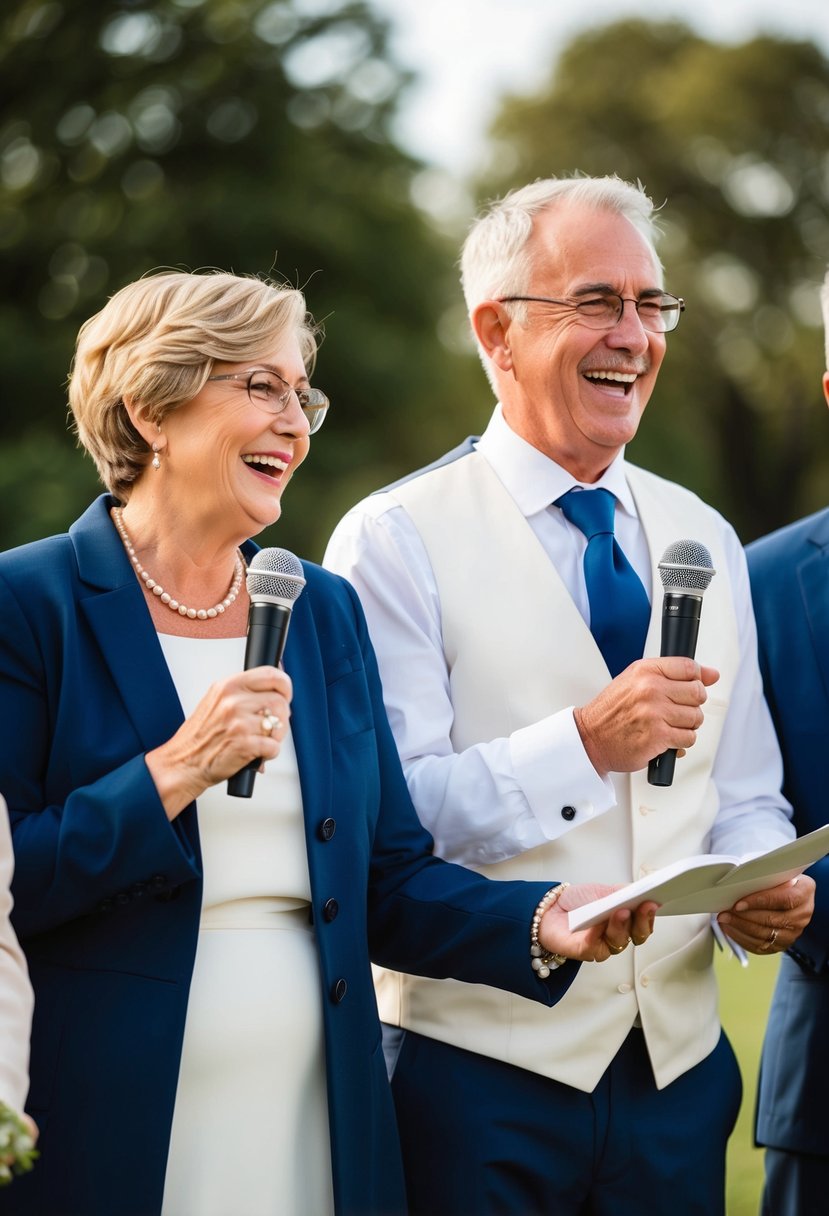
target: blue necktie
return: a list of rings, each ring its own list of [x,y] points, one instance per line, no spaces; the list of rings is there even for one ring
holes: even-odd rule
[[[569,521],[584,534],[588,541],[584,556],[584,573],[590,609],[590,628],[612,676],[616,676],[635,660],[642,657],[650,618],[650,604],[641,581],[626,558],[614,536],[615,497],[608,489],[586,490],[572,489],[555,501]]]

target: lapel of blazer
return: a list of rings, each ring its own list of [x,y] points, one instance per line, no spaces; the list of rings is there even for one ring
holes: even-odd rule
[[[115,500],[102,494],[70,529],[82,585],[80,608],[85,615],[133,725],[144,747],[149,750],[172,736],[183,721],[183,711],[134,572],[108,514]],[[300,596],[293,610],[283,663],[294,684],[291,725],[298,760],[307,833],[312,833],[331,805],[331,749],[323,661],[309,596]],[[248,559],[257,547],[250,542],[242,547]]]
[[[108,495],[100,496],[71,528],[69,534],[74,546],[82,585],[80,608],[85,615],[133,725],[144,747],[149,750],[168,739],[183,722],[183,712],[142,593],[122,544],[108,515],[114,500]]]
[[[309,845],[320,823],[330,812],[332,792],[332,778],[330,725],[327,709],[325,669],[310,598],[307,593],[299,597],[293,609],[283,660],[283,664],[293,683],[291,728],[299,769],[306,833]],[[308,853],[312,882],[314,878],[313,867],[317,851],[309,846]]]
[[[805,614],[809,627],[814,653],[829,697],[829,510],[818,516],[808,536],[806,558],[798,565],[797,574]]]

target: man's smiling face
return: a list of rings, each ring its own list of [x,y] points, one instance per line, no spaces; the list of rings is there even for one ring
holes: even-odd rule
[[[605,331],[589,328],[574,309],[543,303],[526,303],[526,320],[507,322],[499,383],[504,415],[511,428],[583,482],[595,481],[637,430],[639,421],[651,394],[666,348],[665,334],[645,331],[633,303],[627,302],[618,323]],[[647,241],[625,216],[567,203],[538,214],[528,246],[534,265],[524,294],[574,301],[609,292],[633,301],[662,288],[661,269]]]

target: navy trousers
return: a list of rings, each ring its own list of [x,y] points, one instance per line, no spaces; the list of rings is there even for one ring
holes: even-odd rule
[[[829,1161],[827,1157],[767,1148],[765,1152],[765,1183],[762,1202],[762,1216],[825,1216],[829,1206]]]
[[[725,1148],[740,1106],[742,1086],[736,1059],[724,1033],[708,1058],[661,1091],[656,1089],[641,1030],[633,1029],[593,1093],[586,1093],[519,1068],[406,1031],[392,1078],[406,1172],[410,1216],[723,1216],[725,1209]]]

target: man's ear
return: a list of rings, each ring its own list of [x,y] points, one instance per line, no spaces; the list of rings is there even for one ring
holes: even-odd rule
[[[494,301],[484,301],[475,308],[471,315],[472,326],[482,348],[491,361],[502,371],[512,370],[512,357],[508,337],[508,332],[511,320],[503,306]]]

